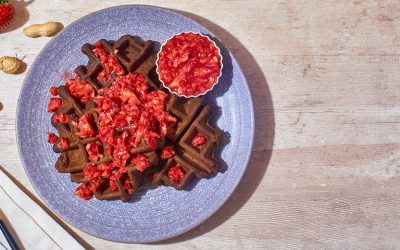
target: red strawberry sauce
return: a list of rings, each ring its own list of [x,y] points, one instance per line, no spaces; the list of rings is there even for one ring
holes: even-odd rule
[[[160,80],[172,91],[176,93],[187,97],[199,95],[204,93],[213,87],[221,73],[222,67],[222,59],[219,50],[209,38],[201,34],[189,33],[181,33],[168,40],[159,53],[157,64]]]

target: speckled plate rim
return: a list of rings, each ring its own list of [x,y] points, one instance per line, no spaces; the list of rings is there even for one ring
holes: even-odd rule
[[[254,107],[250,91],[247,80],[238,62],[238,66],[237,70],[242,76],[245,82],[244,87],[249,97],[250,123],[249,131],[250,137],[248,154],[244,158],[244,166],[238,176],[233,185],[231,190],[214,209],[207,214],[197,220],[197,222],[186,228],[171,234],[156,239],[148,240],[126,240],[128,241],[118,240],[86,230],[79,225],[63,215],[46,197],[32,179],[28,172],[27,161],[23,152],[20,135],[19,128],[23,122],[23,116],[21,112],[22,102],[22,97],[28,81],[29,77],[32,73],[32,65],[36,64],[42,56],[44,52],[57,38],[61,34],[67,31],[71,27],[87,18],[113,9],[124,8],[131,8],[138,7],[151,8],[169,13],[169,14],[176,15],[190,22],[193,22],[202,27],[209,32],[210,35],[216,37],[214,33],[210,31],[205,27],[193,19],[170,9],[149,5],[134,4],[130,5],[120,5],[102,9],[91,13],[76,20],[67,26],[58,34],[49,41],[47,43],[38,54],[32,63],[26,75],[20,90],[16,108],[16,121],[15,126],[18,151],[25,172],[31,184],[40,197],[48,207],[69,224],[81,231],[102,239],[116,242],[127,243],[147,243],[158,242],[178,236],[187,232],[197,227],[218,211],[222,206],[231,196],[236,189],[243,176],[246,171],[252,152],[254,141],[255,118],[254,111]],[[230,55],[233,61],[237,62],[236,58],[229,52]]]

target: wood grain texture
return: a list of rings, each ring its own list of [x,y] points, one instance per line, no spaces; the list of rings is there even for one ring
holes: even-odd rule
[[[199,227],[177,238],[151,245],[128,245],[101,240],[74,229],[74,231],[93,247],[99,249],[147,248],[152,249],[260,249],[271,248],[294,249],[340,249],[344,248],[363,249],[400,249],[400,193],[399,189],[400,173],[400,2],[396,0],[359,1],[339,0],[295,0],[170,1],[155,0],[147,1],[37,1],[13,2],[19,6],[18,19],[9,32],[0,34],[0,55],[20,55],[29,66],[50,38],[28,39],[22,33],[22,28],[30,24],[54,20],[66,25],[91,12],[114,5],[136,3],[155,5],[178,10],[195,19],[213,31],[238,59],[250,84],[256,112],[256,137],[248,170],[235,193],[219,211]],[[36,195],[20,163],[15,138],[15,114],[17,99],[25,74],[15,75],[0,74],[0,101],[3,105],[0,115],[0,164],[6,168],[24,185]]]

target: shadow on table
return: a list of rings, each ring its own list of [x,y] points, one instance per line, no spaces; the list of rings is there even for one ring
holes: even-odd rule
[[[236,213],[248,201],[259,185],[265,173],[271,157],[274,138],[275,125],[272,98],[267,83],[267,81],[259,65],[251,54],[237,39],[222,28],[211,22],[203,18],[193,14],[177,10],[173,10],[193,19],[208,29],[216,35],[233,54],[241,67],[249,84],[250,90],[252,94],[255,112],[255,130],[253,151],[245,174],[233,194],[221,208],[212,216],[199,226],[188,232],[174,238],[155,243],[152,245],[165,244],[173,244],[191,239],[206,233],[212,230],[222,224]]]
[[[46,206],[37,198],[26,188],[15,178],[0,165],[0,171],[3,171],[17,186],[35,202],[50,216],[63,228],[77,240],[84,248],[90,250],[95,248],[92,247],[77,234],[67,225],[59,218]]]

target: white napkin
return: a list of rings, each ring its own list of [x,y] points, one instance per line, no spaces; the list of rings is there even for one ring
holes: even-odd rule
[[[17,234],[24,248],[29,249],[84,249],[77,240],[76,240],[66,231],[52,218],[35,202],[27,195],[4,173],[0,166],[0,207],[3,212]]]

